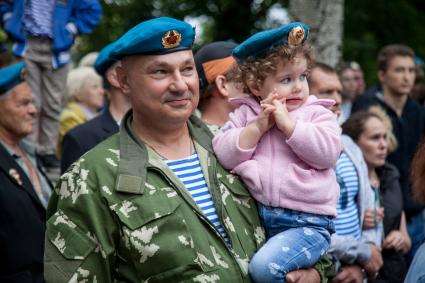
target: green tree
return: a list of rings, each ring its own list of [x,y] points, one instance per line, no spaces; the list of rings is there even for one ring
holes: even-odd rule
[[[376,58],[380,48],[388,44],[397,43],[405,44],[413,48],[418,56],[425,57],[425,14],[425,2],[422,0],[393,0],[389,1],[381,0],[346,0],[345,5],[343,51],[343,56],[345,60],[357,60],[365,71],[366,79],[369,84],[375,82],[377,78]]]
[[[271,6],[279,3],[283,6],[287,6],[288,1],[258,0],[207,0],[203,1],[195,0],[155,0],[151,1],[129,0],[102,0],[103,12],[103,17],[101,23],[92,34],[82,37],[74,50],[74,59],[77,60],[85,54],[91,51],[99,50],[108,43],[116,39],[127,30],[138,23],[150,17],[163,16],[168,16],[180,19],[184,19],[187,17],[204,17],[207,19],[203,28],[203,37],[201,42],[206,42],[218,40],[232,40],[239,42],[245,39],[254,32],[259,31],[266,18],[267,12]]]
[[[109,43],[117,39],[130,28],[144,20],[153,17],[153,12],[155,8],[152,1],[114,0],[103,0],[102,2],[103,13],[101,22],[91,34],[82,36],[78,41],[74,48],[74,60],[77,61],[83,56],[89,52],[99,50]]]

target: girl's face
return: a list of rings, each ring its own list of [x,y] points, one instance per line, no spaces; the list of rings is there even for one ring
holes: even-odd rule
[[[388,152],[388,147],[386,129],[382,121],[375,117],[371,117],[365,122],[364,129],[357,142],[363,153],[366,162],[369,168],[374,168],[379,167],[384,165]]]
[[[288,111],[294,110],[300,107],[307,100],[309,93],[309,89],[307,81],[308,70],[307,69],[307,61],[304,57],[296,56],[293,60],[289,61],[285,59],[281,61],[277,67],[277,73],[267,76],[259,90],[253,94],[262,98],[260,99],[265,99],[275,88],[278,94],[286,97],[286,103]]]

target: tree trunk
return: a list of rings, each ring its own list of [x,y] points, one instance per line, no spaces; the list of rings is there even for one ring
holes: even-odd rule
[[[289,14],[292,21],[301,21],[307,23],[310,27],[309,41],[315,50],[316,60],[320,62],[326,63],[334,67],[340,62],[342,54],[343,23],[344,13],[344,0],[321,0],[317,1],[313,0],[290,0],[289,7]]]

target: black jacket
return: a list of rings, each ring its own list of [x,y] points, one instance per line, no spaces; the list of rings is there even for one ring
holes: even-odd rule
[[[380,196],[381,204],[384,208],[384,217],[383,221],[385,234],[387,236],[394,230],[399,230],[400,226],[403,209],[403,205],[401,201],[402,197],[402,194],[399,182],[399,173],[396,167],[388,163],[376,170],[380,179]],[[403,254],[393,249],[382,249],[383,265],[379,272],[379,277],[375,280],[371,280],[370,283],[401,283],[403,282],[407,272],[407,265]]]
[[[108,109],[106,111],[89,121],[70,130],[64,137],[62,146],[63,150],[63,154],[61,162],[61,173],[65,172],[71,164],[80,158],[85,153],[102,141],[111,136],[119,130],[119,128]]]
[[[0,282],[35,283],[43,282],[43,266],[45,223],[45,210],[40,201],[29,179],[19,165],[1,143],[0,146]]]

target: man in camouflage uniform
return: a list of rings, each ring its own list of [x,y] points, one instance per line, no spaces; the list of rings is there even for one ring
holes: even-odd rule
[[[118,77],[123,92],[130,97],[133,108],[122,120],[119,133],[106,140],[83,156],[60,178],[49,203],[46,239],[45,262],[45,280],[49,282],[251,282],[247,272],[248,263],[253,254],[263,243],[265,238],[254,202],[239,179],[222,168],[213,154],[211,143],[212,134],[198,118],[191,116],[199,100],[199,86],[191,48],[194,37],[193,28],[186,23],[169,18],[158,18],[140,23],[119,39],[112,56],[122,61],[122,66],[117,69]],[[219,232],[199,206],[183,182],[165,162],[187,157],[193,153],[197,154],[202,173],[224,233]]]

